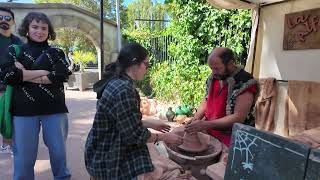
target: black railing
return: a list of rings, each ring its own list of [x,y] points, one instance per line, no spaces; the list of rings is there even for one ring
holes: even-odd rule
[[[165,61],[172,61],[174,60],[173,56],[170,56],[169,51],[169,45],[172,43],[174,43],[174,40],[172,36],[160,36],[162,37],[151,38],[149,45],[150,43],[149,51],[151,52],[152,56],[152,61],[153,63]]]
[[[149,41],[148,46],[148,48],[151,53],[152,57],[151,61],[153,62],[151,63],[156,63],[160,62],[167,61],[171,62],[174,61],[174,57],[169,53],[169,48],[170,44],[175,43],[176,43],[175,39],[171,36],[161,36],[159,37],[153,38]],[[224,35],[221,34],[219,38],[214,42],[213,48],[216,47],[228,47],[228,40],[230,36],[237,36],[239,35],[235,32],[234,34]],[[247,56],[248,54],[249,41],[243,41],[242,44],[243,49],[244,47],[244,51],[239,54],[237,54],[238,58],[237,56],[238,63],[242,64],[240,65],[245,65]],[[200,56],[204,65],[207,61],[207,59],[209,55],[207,52],[203,52]],[[247,32],[250,33],[250,29],[247,29]]]

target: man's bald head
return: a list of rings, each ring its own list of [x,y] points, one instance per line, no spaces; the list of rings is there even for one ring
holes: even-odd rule
[[[209,56],[208,61],[209,64],[209,61],[213,61],[216,60],[221,59],[222,63],[225,65],[226,65],[231,61],[235,61],[235,56],[232,50],[228,48],[223,47],[220,47],[213,49]]]
[[[234,65],[235,58],[234,54],[232,50],[228,48],[218,47],[220,48],[215,48],[211,53],[208,59],[208,64],[216,78],[223,79],[227,78],[235,69],[235,63]]]

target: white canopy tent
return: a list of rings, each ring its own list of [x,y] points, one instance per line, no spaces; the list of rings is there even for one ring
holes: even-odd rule
[[[320,81],[320,70],[319,72],[320,63],[319,59],[320,55],[320,49],[318,48],[298,50],[287,50],[283,48],[284,44],[285,15],[300,12],[320,9],[320,0],[206,0],[211,4],[217,8],[230,9],[252,9],[252,27],[250,47],[245,69],[253,74],[255,78],[259,78],[274,77],[280,80],[291,80],[314,81]],[[320,19],[320,12],[312,15]],[[320,31],[320,26],[318,26],[317,31]],[[310,41],[305,44],[308,45]]]

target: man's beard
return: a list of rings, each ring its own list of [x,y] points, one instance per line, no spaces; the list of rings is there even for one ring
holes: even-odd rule
[[[230,75],[231,74],[228,68],[226,66],[225,71],[226,72],[222,75],[215,74],[215,78],[219,80],[223,80],[227,79]]]
[[[10,25],[7,23],[4,22],[0,23],[0,28],[4,30],[9,30],[10,29]]]

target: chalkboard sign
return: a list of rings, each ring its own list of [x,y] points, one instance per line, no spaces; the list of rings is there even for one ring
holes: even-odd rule
[[[307,166],[306,175],[306,180],[320,180],[320,149],[313,149],[310,154]]]
[[[309,147],[307,145],[299,144],[277,135],[271,133],[258,130],[252,127],[240,124],[236,124],[233,126],[232,139],[232,143],[229,151],[228,162],[225,175],[225,180],[303,180],[307,163],[309,151]]]

